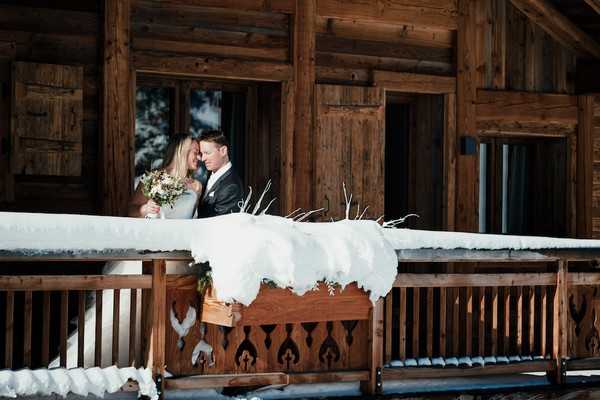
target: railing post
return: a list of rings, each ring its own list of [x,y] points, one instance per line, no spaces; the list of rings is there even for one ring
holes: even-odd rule
[[[566,372],[564,365],[564,360],[567,356],[568,324],[567,282],[568,266],[568,261],[562,259],[558,261],[557,280],[556,293],[554,298],[553,335],[553,358],[556,363],[556,369],[553,379],[555,384],[562,384],[565,382]]]
[[[151,368],[153,376],[157,385],[159,393],[159,398],[163,398],[164,386],[165,354],[166,288],[166,264],[164,260],[154,260],[151,262],[144,262],[143,267],[143,273],[152,274],[152,285],[151,294],[144,291],[142,299],[142,328],[143,326],[142,344],[146,358],[147,367]]]
[[[369,352],[368,357],[369,373],[369,381],[365,382],[361,382],[361,391],[365,394],[371,395],[380,394],[382,391],[382,376],[383,360],[384,342],[383,338],[384,328],[384,298],[380,298],[371,309],[370,316],[371,325],[369,329]]]

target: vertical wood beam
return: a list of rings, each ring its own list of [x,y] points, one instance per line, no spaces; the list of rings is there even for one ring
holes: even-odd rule
[[[5,357],[4,368],[8,369],[12,369],[13,363],[13,353],[14,345],[13,341],[14,331],[14,291],[6,291],[6,298],[5,329]]]
[[[443,211],[444,213],[444,222],[447,230],[453,231],[455,227],[456,183],[456,159],[457,155],[456,148],[456,93],[444,94],[444,188],[445,202]]]
[[[102,202],[102,210],[104,215],[126,215],[128,202],[132,191],[133,179],[134,121],[132,117],[134,113],[133,94],[130,53],[130,0],[104,0],[104,35],[103,46],[104,52],[103,77],[102,138],[101,142],[102,160],[100,167]]]
[[[593,144],[592,137],[593,133],[594,105],[594,96],[583,95],[578,97],[578,126],[577,149],[577,186],[576,190],[577,196],[577,212],[576,216],[577,222],[577,238],[591,238],[592,232],[592,185],[593,163]]]
[[[492,2],[494,18],[491,26],[492,32],[491,34],[492,38],[492,87],[495,89],[504,89],[506,82],[506,0],[497,0]]]
[[[282,215],[286,215],[290,213],[294,210],[294,181],[294,135],[295,113],[295,81],[286,81],[281,83],[281,134],[281,179],[280,183],[281,209]]]
[[[25,291],[24,302],[24,329],[23,333],[24,341],[24,347],[23,360],[24,366],[31,368],[32,366],[31,359],[32,361],[32,319],[33,309],[32,311],[33,303],[32,291],[28,290],[29,291]]]
[[[366,382],[361,382],[361,391],[365,394],[373,395],[382,393],[382,371],[383,365],[384,339],[383,335],[384,331],[384,298],[380,298],[373,307],[370,312],[371,320],[371,325],[369,329],[369,345],[368,364],[370,372],[370,379]]]
[[[563,365],[563,361],[567,354],[568,317],[567,284],[568,263],[564,260],[558,261],[557,282],[556,291],[554,296],[553,347],[553,358],[556,363],[556,367],[554,379],[555,383],[560,384],[564,383],[566,372]]]
[[[152,350],[152,366],[153,376],[159,376],[161,384],[160,386],[164,385],[165,361],[166,361],[165,353],[166,335],[166,264],[165,260],[153,260],[152,283],[152,332],[151,336]],[[161,395],[165,387],[160,387]]]
[[[49,362],[49,348],[50,326],[51,315],[50,302],[51,301],[50,292],[44,290],[43,294],[42,317],[42,333],[41,356],[41,365],[44,367],[48,366]]]
[[[316,31],[316,0],[296,0],[296,12],[294,16],[293,56],[295,91],[294,133],[293,138],[293,188],[292,208],[301,207],[305,209],[311,209],[315,203],[313,188],[313,177],[314,173],[312,139],[314,128],[315,61]]]
[[[459,20],[457,36],[457,137],[467,136],[476,137],[475,108],[474,104],[478,82],[476,48],[476,2],[481,0],[459,0]],[[478,176],[479,171],[478,160],[478,149],[476,155],[461,155],[458,150],[459,144],[457,140],[457,151],[456,164],[457,168],[456,181],[456,206],[455,229],[462,231],[478,231],[478,191],[479,187]]]

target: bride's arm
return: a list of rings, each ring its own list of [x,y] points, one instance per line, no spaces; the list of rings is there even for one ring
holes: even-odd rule
[[[152,200],[145,197],[143,193],[143,187],[141,182],[136,189],[129,203],[128,210],[128,217],[135,217],[142,218],[151,213],[156,213],[160,212],[160,207]]]

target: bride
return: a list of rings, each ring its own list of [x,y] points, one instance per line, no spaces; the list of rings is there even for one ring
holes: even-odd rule
[[[199,144],[191,135],[179,134],[172,137],[166,151],[162,167],[166,172],[175,177],[186,180],[186,192],[175,201],[172,207],[163,207],[162,212],[167,219],[188,219],[195,218],[198,202],[202,189],[201,183],[190,176],[198,167]],[[102,298],[102,356],[101,367],[113,365],[112,359],[113,299],[113,290],[104,290]],[[120,291],[119,330],[119,359],[114,362],[117,366],[128,366],[130,320],[129,316],[131,293],[128,288]],[[128,212],[130,217],[144,218],[149,214],[158,214],[162,209],[152,200],[145,197],[143,193],[143,184],[139,183],[130,201]],[[94,363],[96,317],[95,316],[95,306],[87,309],[85,317],[84,340],[84,367],[91,367]],[[103,274],[120,275],[136,275],[142,273],[142,266],[140,261],[116,261],[107,263],[103,269]],[[77,341],[77,330],[68,338],[67,349],[67,368],[77,367],[78,346]],[[186,262],[167,262],[167,273],[174,274],[183,274],[192,272]],[[50,367],[59,367],[59,361],[58,357],[51,362]],[[140,348],[139,330],[136,334],[137,354]],[[141,309],[141,296],[137,295],[137,310]],[[138,311],[138,321],[136,325],[140,327]]]
[[[168,173],[173,176],[181,179],[185,179],[186,183],[187,189],[183,196],[179,197],[172,207],[166,207],[162,210],[166,218],[171,219],[188,219],[194,217],[197,209],[198,199],[202,189],[200,182],[190,177],[191,173],[195,171],[198,167],[199,145],[197,141],[193,139],[191,135],[179,134],[173,137],[167,149],[162,168]],[[137,188],[129,204],[129,217],[145,217],[149,214],[157,214],[161,211],[159,206],[152,200],[147,198],[143,195],[143,184],[140,183]]]

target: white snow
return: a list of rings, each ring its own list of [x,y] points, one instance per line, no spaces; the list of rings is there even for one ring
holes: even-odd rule
[[[263,279],[268,279],[281,287],[289,287],[298,295],[310,290],[321,280],[339,283],[342,287],[354,281],[369,294],[373,301],[388,293],[396,276],[397,257],[394,250],[435,249],[527,250],[561,248],[600,248],[600,241],[449,232],[443,232],[401,229],[385,229],[375,222],[367,220],[347,220],[319,223],[299,222],[277,216],[237,213],[213,218],[188,220],[151,220],[132,218],[48,214],[0,213],[0,249],[12,251],[103,251],[128,249],[158,251],[189,250],[197,262],[210,261],[213,283],[218,297],[224,301],[237,301],[248,306],[256,296]]]
[[[480,250],[532,250],[549,249],[600,248],[600,240],[584,239],[572,239],[530,236],[503,235],[457,232],[402,229],[384,229],[384,236],[395,250],[428,249],[436,249],[453,250],[457,249]]]
[[[122,368],[113,366],[102,369],[96,367],[87,369],[78,368],[72,369],[43,369],[33,370],[25,369],[16,371],[6,370],[0,370],[0,397],[10,397],[39,395],[43,396],[58,395],[64,397],[69,393],[86,396],[90,393],[102,398],[105,393],[115,393],[130,379],[136,381],[139,387],[139,394],[147,396],[154,400],[158,399],[156,386],[152,379],[151,370],[142,368],[136,369],[132,367]]]

